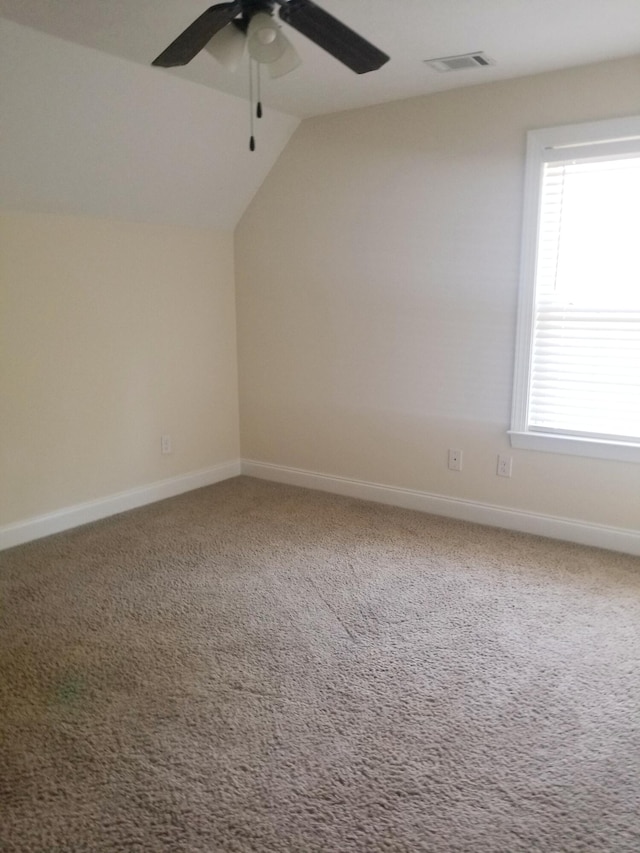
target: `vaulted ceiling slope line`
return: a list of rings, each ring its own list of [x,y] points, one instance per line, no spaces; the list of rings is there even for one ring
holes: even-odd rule
[[[0,141],[0,199],[4,210],[84,215],[232,230],[299,124],[299,119],[270,108],[261,121],[258,150],[248,152],[249,112],[247,101],[164,72],[94,50],[0,19],[0,114],[3,120]]]

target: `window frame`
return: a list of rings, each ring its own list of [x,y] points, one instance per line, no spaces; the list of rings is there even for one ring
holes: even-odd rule
[[[520,280],[517,320],[511,427],[508,431],[511,444],[515,448],[640,463],[640,442],[595,438],[566,434],[533,431],[528,429],[529,383],[532,358],[536,271],[543,168],[548,150],[584,146],[585,153],[588,145],[621,140],[637,139],[637,148],[640,153],[640,115],[623,118],[560,126],[528,131],[527,138]]]

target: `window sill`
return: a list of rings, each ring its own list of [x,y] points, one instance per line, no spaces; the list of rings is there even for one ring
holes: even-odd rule
[[[513,430],[508,430],[512,447],[516,448],[570,455],[640,463],[640,443],[618,442],[544,433],[537,433]]]

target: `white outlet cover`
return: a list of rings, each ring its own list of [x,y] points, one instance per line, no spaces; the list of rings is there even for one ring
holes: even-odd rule
[[[497,472],[498,476],[507,477],[512,477],[512,457],[507,455],[499,455],[498,458]]]

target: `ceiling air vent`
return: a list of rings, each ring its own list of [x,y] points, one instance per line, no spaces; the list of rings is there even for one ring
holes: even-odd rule
[[[491,59],[481,51],[467,54],[424,60],[427,65],[439,72],[445,72],[472,69],[491,65],[495,65],[495,61]]]

